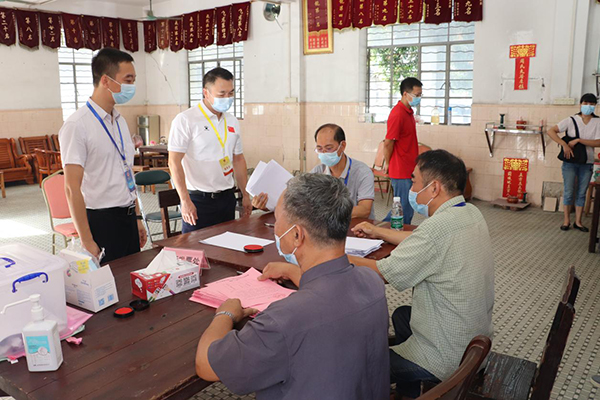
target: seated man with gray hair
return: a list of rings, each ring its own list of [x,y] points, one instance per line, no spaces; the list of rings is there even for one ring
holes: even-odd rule
[[[273,303],[239,331],[233,329],[235,324],[257,310],[242,308],[239,299],[229,299],[219,307],[215,317],[200,339],[196,357],[196,371],[201,378],[210,381],[220,380],[232,391],[237,394],[256,392],[257,399],[304,399],[377,400],[389,397],[388,311],[383,282],[373,270],[352,265],[345,254],[345,242],[350,223],[353,206],[348,190],[339,179],[323,174],[304,174],[290,180],[275,209],[276,221],[274,231],[277,248],[288,263],[279,262],[267,264],[260,279],[289,279],[299,288],[297,292],[282,300]]]

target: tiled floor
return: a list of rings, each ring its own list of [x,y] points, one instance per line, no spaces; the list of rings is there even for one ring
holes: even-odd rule
[[[569,265],[575,265],[582,282],[576,305],[576,317],[569,341],[552,395],[552,399],[596,399],[598,390],[589,382],[589,376],[600,372],[600,328],[600,314],[597,309],[600,299],[600,254],[587,253],[587,235],[577,231],[562,232],[558,229],[562,220],[561,215],[543,212],[537,208],[530,208],[521,212],[514,212],[493,208],[487,202],[474,201],[487,220],[492,238],[496,263],[496,303],[494,311],[495,335],[492,350],[538,362],[555,312],[566,270]],[[37,186],[9,185],[6,199],[0,199],[0,245],[17,241],[25,242],[49,251],[51,242],[47,215],[43,199]],[[220,384],[215,384],[196,395],[192,399],[253,399],[252,395],[239,397],[230,393]],[[388,287],[388,298],[390,310],[410,302],[410,292],[398,293]],[[143,197],[144,204],[148,209],[156,210],[156,196],[146,193]],[[384,203],[379,197],[376,202],[376,217],[381,218],[388,212]],[[413,221],[418,224],[420,216]],[[152,231],[160,230],[157,225]]]

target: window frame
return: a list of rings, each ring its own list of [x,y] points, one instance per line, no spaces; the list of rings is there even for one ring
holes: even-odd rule
[[[93,57],[97,54],[98,50],[94,51],[86,48],[74,49],[67,47],[64,37],[64,34],[61,34],[61,45],[58,51],[65,50],[65,49],[69,51],[71,60],[69,62],[61,61],[61,57],[65,58],[64,55],[58,54],[59,75],[59,83],[61,95],[61,109],[63,112],[63,121],[67,121],[64,115],[64,104],[68,104],[70,105],[74,103],[76,112],[80,108],[78,98],[79,100],[79,92],[78,85],[86,85],[93,84],[93,74],[92,77],[92,82],[88,83],[78,82],[77,67],[88,67],[91,73]],[[67,66],[71,67],[73,79],[73,83],[62,83],[60,74],[61,66]],[[62,94],[62,85],[72,85],[74,92],[74,102],[67,101],[63,101]],[[77,62],[76,52],[80,51],[83,50],[91,52],[90,63]]]

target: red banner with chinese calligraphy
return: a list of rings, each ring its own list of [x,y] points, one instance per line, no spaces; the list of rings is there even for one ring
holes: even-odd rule
[[[120,45],[119,21],[118,19],[110,18],[102,18],[102,29],[103,47],[109,47],[119,49]]]
[[[452,19],[452,0],[424,0],[425,13],[424,22],[434,24],[449,23]]]
[[[82,18],[84,41],[84,47],[91,50],[97,50],[102,47],[101,24],[101,17],[89,16],[84,15]]]
[[[405,24],[409,24],[416,23],[420,22],[423,18],[423,0],[400,0],[399,9],[399,22]]]
[[[15,10],[19,37],[19,42],[23,45],[30,48],[34,48],[39,46],[39,24],[37,12],[19,10]]]
[[[215,9],[205,10],[199,12],[199,30],[200,28],[199,45],[202,47],[206,47],[214,44],[215,38],[215,29],[214,31],[215,21],[214,17],[215,13]]]
[[[227,45],[232,43],[231,24],[231,4],[230,6],[218,7],[215,12],[216,17],[217,29],[217,45]]]
[[[179,51],[183,49],[182,23],[182,18],[176,19],[169,19],[169,25],[170,47],[171,51],[175,52]]]
[[[304,54],[308,54],[329,53],[333,52],[333,27],[331,23],[332,9],[332,5],[331,0],[304,0],[303,5],[304,9],[303,18]]]
[[[157,23],[157,40],[158,48],[162,50],[168,49],[170,44],[169,25],[168,20],[158,20]]]
[[[398,17],[397,13],[398,11],[398,0],[373,0],[372,20],[375,25],[379,25],[384,26],[391,24],[396,24]]]
[[[509,57],[516,59],[514,90],[528,90],[529,69],[530,63],[530,58],[536,56],[536,44],[527,44],[525,45],[516,45],[510,46],[510,52]]]
[[[232,36],[233,42],[247,41],[249,29],[250,11],[251,2],[247,2],[245,3],[237,3],[232,5],[232,10],[231,14],[232,22]]]
[[[332,0],[332,22],[333,28],[340,30],[352,27],[352,0]]]
[[[157,49],[157,21],[143,21],[144,35],[144,48],[145,52],[151,53]]]
[[[456,21],[467,22],[482,21],[483,17],[483,0],[454,0],[454,20]]]
[[[54,49],[60,48],[61,27],[62,28],[60,16],[56,14],[39,12],[39,16],[41,35],[41,41],[44,46]]]
[[[199,36],[198,38],[199,30],[198,24],[199,12],[195,12],[183,15],[183,22],[182,31],[184,46],[185,50],[193,50],[199,47]]]
[[[138,25],[136,20],[120,19],[121,31],[123,39],[123,43],[125,50],[132,52],[137,52],[139,49]]]
[[[529,159],[508,158],[504,158],[503,161],[504,178],[503,191],[502,197],[515,196],[523,200],[523,195],[526,191],[526,186],[527,174],[529,163]]]
[[[83,31],[81,23],[81,16],[72,14],[63,13],[62,16],[63,25],[65,40],[67,47],[75,49],[81,49],[83,46]]]
[[[363,28],[371,26],[373,21],[372,18],[372,0],[353,0],[353,28]]]
[[[0,43],[8,46],[16,44],[16,28],[14,10],[2,8],[0,8]]]

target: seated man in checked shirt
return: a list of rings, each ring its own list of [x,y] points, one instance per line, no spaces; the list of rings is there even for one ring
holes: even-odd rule
[[[427,151],[419,156],[412,178],[413,183],[409,196],[411,207],[428,218],[413,232],[401,232],[374,226],[368,223],[361,223],[353,229],[358,236],[381,239],[398,245],[388,258],[377,261],[352,257],[348,257],[356,265],[368,266],[377,272],[399,292],[413,287],[412,306],[402,306],[395,310],[392,319],[396,335],[396,345],[390,349],[391,380],[397,384],[397,393],[414,398],[419,396],[421,381],[438,382],[447,378],[458,368],[463,354],[470,340],[478,335],[493,336],[492,312],[494,301],[494,263],[488,227],[481,213],[475,206],[465,203],[463,193],[468,175],[463,161],[444,150]]]

